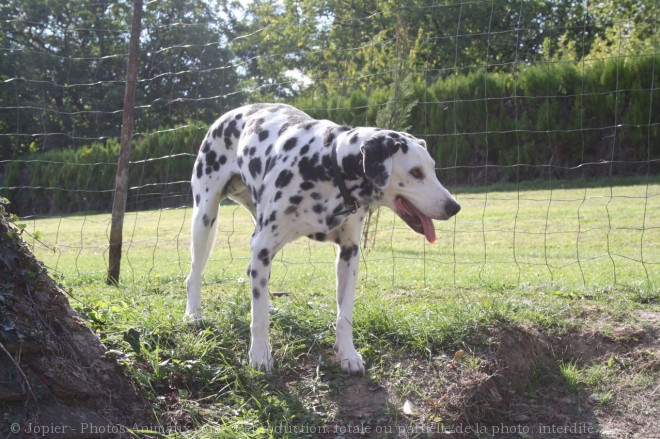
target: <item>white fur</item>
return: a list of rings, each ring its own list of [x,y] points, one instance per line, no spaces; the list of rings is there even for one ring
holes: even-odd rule
[[[433,161],[423,141],[407,134],[370,128],[341,127],[329,121],[317,121],[290,106],[274,104],[256,104],[227,112],[211,126],[200,149],[191,181],[195,201],[192,220],[191,269],[186,283],[188,297],[185,319],[201,320],[201,296],[202,273],[214,244],[220,202],[225,198],[233,199],[250,211],[256,224],[251,243],[252,256],[248,269],[252,292],[250,366],[269,372],[273,367],[273,357],[268,333],[269,321],[268,281],[273,257],[288,242],[306,235],[318,240],[333,242],[337,247],[336,272],[337,292],[336,351],[342,369],[353,374],[365,374],[365,363],[353,344],[353,305],[359,262],[359,244],[362,225],[370,204],[388,206],[397,212],[396,197],[403,197],[425,216],[435,219],[448,219],[461,208],[436,177]],[[329,160],[331,148],[335,148],[346,186],[360,206],[355,213],[334,215],[346,207],[335,182]]]

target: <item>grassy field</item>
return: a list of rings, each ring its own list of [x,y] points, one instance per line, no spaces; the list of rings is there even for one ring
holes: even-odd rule
[[[252,224],[246,211],[230,204],[221,208],[217,243],[205,275],[203,325],[187,325],[182,322],[185,300],[184,280],[188,266],[190,209],[127,213],[120,288],[105,286],[110,215],[80,215],[23,221],[32,250],[69,292],[72,302],[150,397],[162,420],[162,430],[172,437],[434,437],[449,431],[469,437],[536,437],[554,431],[555,437],[595,437],[577,434],[562,436],[561,428],[572,425],[601,431],[652,437],[653,417],[660,415],[660,343],[660,183],[656,180],[642,184],[465,191],[456,194],[463,209],[454,220],[436,223],[439,241],[431,246],[385,208],[374,214],[363,256],[356,300],[355,333],[357,346],[370,368],[366,378],[345,377],[340,371],[332,351],[334,332],[334,246],[302,239],[290,244],[276,257],[271,280],[274,307],[271,337],[277,370],[270,376],[257,373],[246,367],[249,336],[249,286],[245,275]]]

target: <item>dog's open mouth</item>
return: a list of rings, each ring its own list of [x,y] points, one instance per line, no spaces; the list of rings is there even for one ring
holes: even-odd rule
[[[401,196],[396,196],[395,201],[396,213],[402,218],[411,229],[420,234],[423,234],[430,243],[434,243],[436,240],[436,232],[431,218],[424,214],[405,198]]]

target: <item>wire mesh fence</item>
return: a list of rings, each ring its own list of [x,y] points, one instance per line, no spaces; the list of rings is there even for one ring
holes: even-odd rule
[[[146,6],[141,41],[134,140],[124,239],[124,283],[183,278],[187,274],[191,199],[188,184],[195,156],[208,125],[225,111],[244,103],[275,100],[289,102],[314,116],[356,126],[369,125],[405,130],[426,141],[436,162],[439,178],[457,197],[464,208],[457,218],[439,225],[439,243],[431,247],[388,212],[379,212],[371,224],[362,263],[361,285],[385,285],[392,290],[525,286],[554,289],[563,294],[617,287],[656,292],[660,283],[660,124],[658,2],[642,1],[633,9],[613,3],[519,1],[415,1],[403,7],[393,2],[252,2],[243,6],[225,2],[151,2]],[[108,234],[121,121],[130,7],[127,2],[10,2],[0,9],[3,30],[0,93],[0,192],[33,236],[33,248],[50,269],[82,282],[102,276],[107,268]],[[221,207],[219,233],[206,280],[243,283],[252,224],[248,214],[234,205]],[[292,281],[307,283],[311,289],[332,288],[334,248],[305,241],[294,242],[280,254],[274,267],[273,289],[286,290]]]

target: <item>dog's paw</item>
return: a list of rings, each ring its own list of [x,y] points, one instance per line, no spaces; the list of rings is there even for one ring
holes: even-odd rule
[[[187,309],[185,313],[183,318],[184,322],[189,323],[196,323],[201,321],[202,319],[201,309],[197,309],[189,310]]]
[[[254,344],[250,351],[249,356],[249,364],[253,369],[264,372],[268,373],[272,371],[274,363],[270,346],[267,342],[263,343]]]
[[[338,360],[339,358],[341,369],[345,372],[354,375],[365,375],[366,371],[364,362],[361,356],[354,348],[350,348],[343,350],[340,348],[336,349]]]

